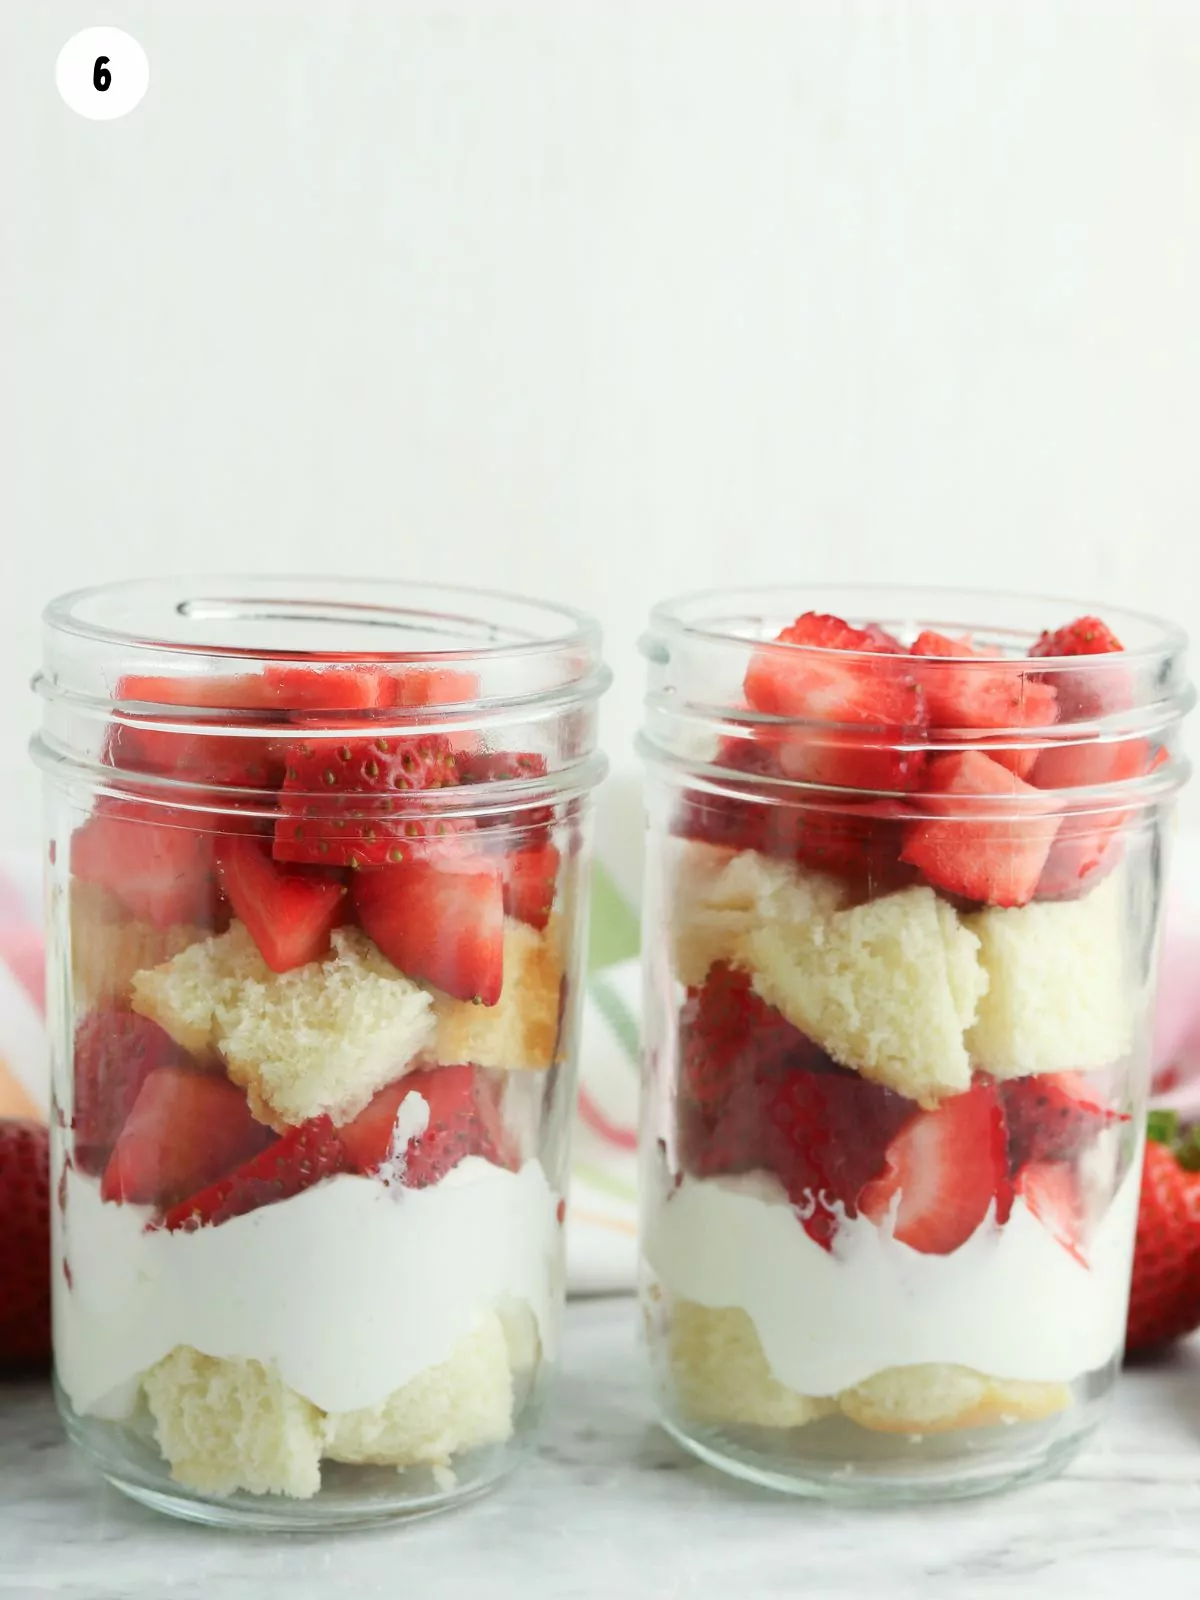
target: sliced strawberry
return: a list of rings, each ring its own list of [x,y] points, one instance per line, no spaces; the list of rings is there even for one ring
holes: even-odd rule
[[[907,825],[901,859],[918,868],[934,887],[972,901],[998,906],[1021,906],[1033,898],[1059,822],[1048,814],[1055,803],[1043,796],[1038,804],[1039,791],[979,751],[934,757],[925,779],[929,796],[997,796],[997,804],[974,814],[965,807],[962,816],[931,816]],[[1005,815],[1004,799],[1023,802]],[[928,810],[942,809],[929,797],[922,802]]]
[[[273,1132],[252,1117],[244,1093],[224,1078],[178,1067],[162,1067],[151,1073],[143,1084],[103,1175],[101,1190],[103,1200],[169,1206],[237,1167],[271,1142]]]
[[[291,1198],[325,1179],[346,1169],[345,1151],[329,1117],[322,1115],[289,1130],[226,1176],[169,1209],[161,1223],[169,1231],[193,1231],[204,1226],[216,1226],[233,1218]]]
[[[392,676],[393,704],[398,707],[416,708],[467,703],[476,700],[481,692],[478,676],[471,672],[448,668],[413,667]]]
[[[913,643],[911,655],[963,663],[954,667],[939,663],[917,671],[932,728],[971,734],[1000,730],[1034,729],[1048,727],[1057,718],[1055,688],[1025,669],[974,647],[968,639],[952,638],[927,630]],[[988,748],[989,757],[1026,779],[1038,756],[1037,748]]]
[[[1029,1162],[1070,1161],[1091,1144],[1105,1127],[1128,1118],[1107,1105],[1081,1075],[1069,1073],[1039,1075],[1011,1080],[1000,1085],[999,1091],[1008,1127],[1010,1169],[1016,1173]]]
[[[763,1165],[776,1174],[799,1213],[802,1224],[812,1238],[829,1249],[842,1216],[856,1217],[863,1192],[883,1175],[906,1129],[921,1114],[914,1102],[831,1063],[826,1071],[790,1070],[762,1079],[759,1089],[765,1150]]]
[[[226,836],[216,840],[215,853],[218,878],[234,912],[245,925],[268,966],[275,972],[284,972],[320,958],[328,951],[330,930],[338,921],[346,891],[340,880],[314,868],[286,868],[273,861],[269,845],[252,837]]]
[[[924,762],[924,752],[896,747],[922,738],[926,724],[925,705],[907,660],[880,650],[876,636],[833,617],[808,612],[780,634],[775,642],[754,652],[743,686],[748,704],[756,711],[792,718],[814,726],[789,732],[780,749],[780,766],[787,777],[826,786],[892,791],[917,787]]]
[[[1057,1161],[1029,1162],[1017,1176],[1015,1186],[1031,1212],[1066,1250],[1084,1265],[1088,1265],[1085,1244],[1085,1210],[1077,1174],[1070,1165]]]
[[[263,674],[264,697],[269,704],[290,715],[303,719],[317,718],[321,712],[350,712],[388,708],[394,703],[394,682],[383,668],[357,665],[267,665]]]
[[[981,1085],[945,1101],[938,1109],[921,1112],[906,1124],[887,1150],[884,1173],[864,1188],[858,1202],[861,1213],[880,1224],[896,1203],[894,1234],[897,1240],[922,1253],[950,1254],[970,1238],[995,1203],[997,1220],[1004,1221],[1011,1207],[1004,1116],[994,1087]]]
[[[681,1097],[711,1109],[721,1104],[736,1088],[789,1067],[812,1065],[824,1059],[818,1048],[754,991],[750,974],[723,961],[712,964],[703,984],[689,988],[679,1015],[678,1031],[680,1056],[679,1083]]]
[[[427,842],[469,830],[461,820],[415,816],[411,795],[458,784],[454,752],[447,740],[432,734],[398,739],[389,737],[332,739],[290,745],[273,845],[275,859],[329,866],[367,867],[401,863],[426,848]]]
[[[673,831],[680,836],[737,850],[757,850],[788,860],[792,852],[791,808],[748,798],[713,794],[700,789],[684,790]],[[762,777],[782,778],[776,747],[756,738],[723,738],[711,764],[736,774],[747,773]]]
[[[1039,899],[1075,898],[1091,890],[1120,860],[1120,839],[1133,810],[1109,810],[1090,813],[1084,812],[1063,816],[1036,890]],[[1165,750],[1155,750],[1144,740],[1130,740],[1112,744],[1053,748],[1041,754],[1032,776],[1039,788],[1070,788],[1085,785],[1135,780],[1150,773],[1167,758]]]
[[[1122,651],[1123,646],[1103,621],[1095,617],[1084,616],[1052,632],[1044,631],[1028,653],[1033,657],[1065,657]]]
[[[211,916],[215,900],[212,838],[191,825],[172,826],[167,819],[173,815],[167,808],[101,799],[91,817],[74,833],[71,843],[71,870],[78,879],[107,888],[132,915],[159,928],[182,922],[204,922]],[[164,820],[142,820],[153,815]]]
[[[79,1169],[96,1177],[102,1173],[147,1077],[161,1067],[186,1065],[187,1056],[161,1027],[137,1013],[100,1007],[85,1016],[76,1029],[73,1054],[74,1098],[72,1125],[75,1137],[74,1160]]]
[[[561,854],[551,842],[533,844],[511,852],[505,857],[503,899],[505,914],[543,931],[548,923],[555,899]]]
[[[411,1072],[377,1093],[367,1108],[341,1130],[341,1140],[352,1170],[370,1174],[388,1165],[405,1187],[420,1188],[434,1184],[468,1155],[477,1155],[494,1162],[501,1162],[501,1147],[507,1143],[491,1091],[475,1068],[465,1064]],[[415,1093],[429,1106],[426,1126],[402,1148],[397,1148],[397,1120],[404,1102]]]
[[[409,977],[430,982],[456,998],[493,1006],[500,998],[503,977],[504,905],[500,864],[486,857],[477,856],[443,864],[420,862],[358,873],[351,891],[360,925],[389,960]]]
[[[248,674],[230,677],[155,676],[132,674],[122,677],[118,682],[114,698],[123,702],[139,702],[154,707],[176,707],[193,709],[234,711],[271,709],[276,703],[262,675]]]
[[[460,754],[457,765],[460,781],[465,784],[544,778],[548,771],[546,758],[537,752],[477,751]]]

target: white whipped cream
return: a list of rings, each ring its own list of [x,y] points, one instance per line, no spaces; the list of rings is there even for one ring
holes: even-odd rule
[[[562,1230],[557,1219],[558,1198],[536,1160],[514,1173],[469,1156],[435,1186],[413,1191],[360,1176],[338,1175],[290,1199],[196,1232],[144,1231],[153,1213],[145,1208],[101,1202],[97,1181],[69,1171],[65,1215],[56,1231],[71,1272],[72,1288],[57,1274],[54,1329],[57,1375],[77,1412],[122,1418],[133,1409],[140,1375],[182,1343],[218,1358],[251,1358],[276,1365],[283,1380],[323,1411],[344,1411],[375,1405],[425,1369],[446,1359],[483,1310],[517,1300],[532,1309],[544,1353],[554,1356],[562,1288]]]
[[[1018,1199],[1006,1226],[998,1227],[990,1214],[966,1243],[948,1256],[918,1253],[863,1217],[843,1222],[830,1254],[804,1232],[782,1188],[766,1174],[711,1180],[688,1179],[646,1218],[643,1253],[658,1281],[671,1293],[713,1308],[741,1307],[752,1319],[774,1378],[789,1388],[810,1396],[831,1396],[887,1368],[922,1363],[955,1363],[1001,1379],[1064,1383],[1107,1363],[1122,1345],[1139,1194],[1137,1166],[1126,1177],[1089,1243],[1089,1267],[1074,1258]]]

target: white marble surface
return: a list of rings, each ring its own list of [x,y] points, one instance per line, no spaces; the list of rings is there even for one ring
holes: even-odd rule
[[[458,1513],[405,1527],[314,1540],[211,1532],[162,1519],[111,1492],[67,1449],[45,1384],[0,1385],[0,1596],[60,1596],[75,1600],[305,1600],[321,1596],[513,1600],[641,1600],[754,1600],[921,1596],[925,1600],[988,1600],[992,1597],[1178,1600],[1200,1594],[1200,1342],[1194,1341],[1163,1365],[1127,1373],[1108,1426],[1061,1480],[987,1500],[918,1510],[852,1513],[780,1498],[725,1480],[682,1454],[654,1427],[642,1388],[631,1303],[621,1300],[575,1304],[570,1308],[560,1397],[540,1455],[493,1496]]]

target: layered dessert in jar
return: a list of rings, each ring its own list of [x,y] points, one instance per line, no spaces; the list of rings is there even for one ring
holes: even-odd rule
[[[1091,616],[1032,636],[948,633],[913,622],[806,612],[764,642],[739,641],[744,672],[723,706],[695,664],[717,651],[711,633],[679,646],[671,697],[652,689],[646,748],[655,756],[678,734],[674,765],[654,773],[648,950],[648,1100],[644,1145],[644,1310],[661,1405],[669,1427],[711,1460],[781,1486],[841,1494],[971,1491],[1055,1463],[1090,1423],[1122,1350],[1136,1216],[1164,798],[1177,783],[1170,708],[1145,711],[1140,672],[1111,627]]]
[[[472,674],[433,668],[288,664],[225,678],[121,679],[104,746],[114,785],[63,828],[52,849],[62,1058],[56,1062],[55,1361],[68,1427],[123,1488],[210,1504],[329,1502],[331,1518],[434,1505],[490,1481],[510,1460],[534,1415],[540,1369],[554,1360],[563,1287],[563,1188],[583,840],[579,800],[563,800],[544,750],[505,747],[492,732],[430,725],[481,694]],[[219,728],[199,716],[218,706]]]

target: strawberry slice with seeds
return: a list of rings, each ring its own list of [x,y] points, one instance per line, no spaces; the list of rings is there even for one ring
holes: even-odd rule
[[[361,1114],[340,1131],[351,1169],[368,1175],[382,1170],[408,1188],[430,1187],[466,1157],[474,1155],[503,1166],[515,1164],[494,1093],[477,1069],[466,1064],[412,1072],[380,1091]],[[412,1127],[421,1129],[403,1140],[401,1110],[413,1094],[425,1102],[427,1117],[417,1108]]]
[[[477,855],[440,863],[419,862],[358,873],[351,891],[359,924],[389,960],[409,977],[429,982],[455,998],[493,1005],[499,1000],[503,978],[504,904],[500,863]]]
[[[1103,621],[1095,617],[1086,616],[1075,620],[1054,631],[1044,631],[1029,651],[1030,657],[1065,657],[1116,652],[1123,650],[1123,646]]]
[[[277,860],[341,867],[371,867],[404,862],[423,852],[434,842],[474,827],[469,821],[418,814],[411,797],[425,791],[453,786],[459,782],[453,749],[445,737],[424,735],[397,739],[388,737],[333,739],[297,743],[287,748],[285,777],[279,800],[281,814],[275,826],[273,852]]]
[[[96,1177],[102,1173],[146,1079],[160,1067],[185,1065],[188,1058],[166,1031],[140,1014],[109,1008],[97,1008],[86,1015],[76,1028],[73,1055],[74,1095],[72,1125],[75,1137],[74,1160],[80,1170]]]
[[[392,703],[397,707],[417,709],[433,706],[455,705],[472,702],[480,696],[480,684],[478,676],[472,672],[447,668],[415,667],[392,676]]]
[[[1123,829],[1133,814],[1132,810],[1122,809],[1064,815],[1037,886],[1038,899],[1076,898],[1092,889],[1120,860]],[[1128,740],[1116,744],[1057,748],[1044,751],[1033,771],[1033,781],[1040,786],[1070,788],[1083,784],[1129,781],[1148,775],[1169,758],[1163,748],[1154,749],[1144,740]]]
[[[289,1130],[228,1175],[167,1210],[161,1226],[170,1231],[193,1231],[205,1226],[213,1226],[291,1198],[323,1180],[346,1169],[345,1151],[329,1116],[321,1115]]]
[[[1053,801],[994,760],[975,750],[933,758],[928,768],[924,806],[931,811],[943,809],[932,796],[946,796],[946,812],[954,811],[953,797],[996,796],[995,807],[978,808],[964,807],[960,815],[931,816],[907,825],[900,859],[916,867],[934,887],[972,901],[998,906],[1021,906],[1033,898],[1058,826]]]
[[[1132,684],[1127,669],[1110,665],[1076,670],[1057,669],[1047,674],[1056,685],[1061,721],[1089,720],[1127,707],[1131,702]],[[1044,632],[1028,653],[1035,658],[1062,658],[1106,656],[1123,652],[1123,645],[1098,617],[1082,617],[1053,632]]]
[[[1084,1266],[1088,1265],[1085,1239],[1086,1215],[1078,1177],[1071,1165],[1057,1161],[1034,1161],[1025,1166],[1015,1181],[1016,1192],[1023,1198],[1032,1213],[1062,1246]]]
[[[921,1111],[906,1124],[887,1149],[884,1172],[864,1187],[857,1204],[861,1213],[881,1224],[895,1205],[894,1238],[923,1254],[950,1254],[970,1238],[995,1203],[997,1220],[1005,1221],[1011,1208],[1005,1121],[995,1088],[980,1084],[965,1093],[953,1096],[934,1110]]]
[[[101,798],[93,814],[75,831],[71,843],[71,872],[82,881],[99,885],[110,891],[132,915],[161,929],[182,922],[203,923],[210,919],[215,906],[212,836],[197,830],[192,820],[167,808]],[[178,814],[180,826],[170,820]]]
[[[346,892],[343,883],[319,869],[286,868],[273,861],[268,844],[253,838],[231,835],[216,840],[215,853],[218,879],[236,916],[244,923],[268,966],[275,972],[284,972],[320,958],[328,951],[330,931],[338,922]]]
[[[100,1185],[103,1200],[169,1206],[239,1166],[273,1140],[272,1130],[253,1119],[244,1093],[224,1078],[178,1067],[161,1067],[146,1078],[116,1144]]]
[[[1031,1162],[1071,1161],[1092,1144],[1104,1128],[1129,1118],[1111,1108],[1091,1089],[1081,1074],[1059,1073],[1015,1079],[1000,1085],[999,1091],[1008,1126],[1010,1170],[1017,1172]]]
[[[679,1015],[680,1094],[708,1108],[719,1106],[740,1086],[754,1083],[759,1077],[825,1058],[815,1045],[754,991],[750,974],[724,961],[712,965],[702,985],[690,987]]]
[[[780,746],[780,766],[787,777],[826,786],[879,790],[907,790],[918,786],[925,753],[895,746],[922,738],[927,721],[923,699],[907,658],[879,648],[878,636],[827,615],[808,612],[753,655],[743,686],[747,702],[754,710],[823,726],[790,732]]]
[[[1045,728],[1055,722],[1058,702],[1054,688],[1029,670],[975,648],[968,639],[947,637],[929,629],[918,636],[911,649],[913,657],[942,658],[940,663],[917,671],[932,729],[958,731],[966,735],[1000,729],[1013,730]],[[1039,755],[1035,748],[988,748],[989,757],[1026,779]],[[940,664],[952,661],[961,665]]]
[[[506,914],[541,931],[547,927],[555,899],[561,854],[552,842],[531,844],[508,854],[504,862],[503,905]]]
[[[385,709],[394,704],[394,682],[388,673],[380,668],[351,665],[267,665],[262,676],[264,697],[268,703],[299,719],[317,718],[321,712],[349,712]]]

